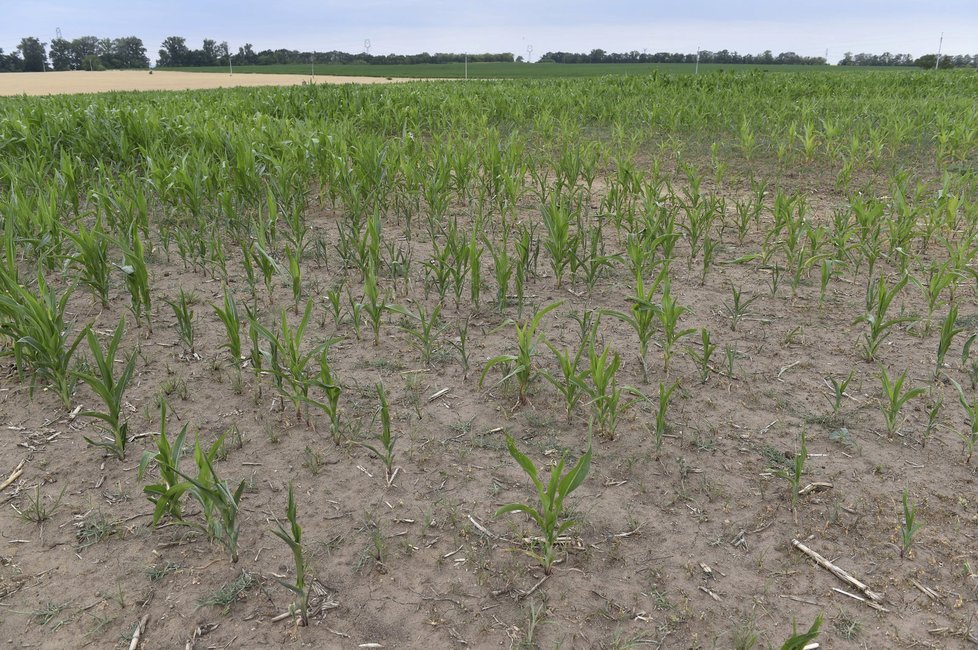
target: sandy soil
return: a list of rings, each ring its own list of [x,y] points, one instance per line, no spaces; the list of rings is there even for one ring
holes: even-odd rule
[[[164,71],[127,70],[119,71],[88,72],[82,71],[6,74],[0,75],[0,96],[68,94],[118,91],[184,90],[244,86],[275,86],[296,85],[309,82],[309,77],[302,75],[280,74],[250,74],[200,73]],[[381,77],[326,76],[318,74],[315,78],[316,83],[340,84],[345,83],[386,83],[394,81]]]

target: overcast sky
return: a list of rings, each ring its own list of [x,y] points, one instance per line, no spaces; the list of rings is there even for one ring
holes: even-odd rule
[[[472,0],[465,2],[442,0],[148,0],[0,0],[0,47],[9,52],[28,34],[50,43],[59,27],[66,40],[89,34],[101,37],[139,36],[154,61],[162,39],[170,35],[184,36],[191,48],[198,48],[203,38],[228,41],[233,51],[248,41],[257,50],[276,49],[364,51],[367,38],[371,54],[434,52],[512,52],[525,57],[531,46],[533,60],[547,51],[589,51],[597,47],[609,51],[663,51],[728,50],[746,53],[793,51],[818,57],[828,51],[831,63],[840,59],[845,51],[909,53],[915,56],[936,51],[942,31],[944,53],[978,53],[978,0],[759,0],[740,2],[725,0],[646,1],[634,0]]]

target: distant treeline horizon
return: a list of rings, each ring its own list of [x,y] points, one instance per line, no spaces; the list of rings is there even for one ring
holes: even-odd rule
[[[171,36],[164,39],[158,52],[156,67],[176,68],[227,65],[254,65],[314,64],[327,65],[360,64],[395,65],[462,63],[523,63],[525,58],[509,53],[447,53],[389,54],[351,53],[340,51],[301,51],[281,48],[256,51],[249,42],[232,53],[227,43],[204,38],[200,48],[190,49],[183,37]],[[24,37],[12,53],[6,54],[0,47],[0,72],[125,69],[148,69],[151,63],[142,40],[138,37],[106,38],[84,36],[71,40],[56,37],[49,45],[35,37]],[[536,62],[542,64],[588,64],[675,63],[792,65],[827,65],[827,58],[803,56],[790,51],[777,54],[767,50],[759,54],[743,54],[727,50],[714,51],[702,50],[694,53],[630,51],[621,54],[593,48],[589,53],[546,52]],[[879,54],[846,52],[837,66],[919,67],[932,68],[937,65],[937,54],[929,54],[915,58],[909,54]],[[978,54],[972,55],[942,55],[938,68],[978,67]]]

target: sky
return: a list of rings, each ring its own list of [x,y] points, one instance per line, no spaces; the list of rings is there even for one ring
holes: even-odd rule
[[[738,2],[729,0],[600,0],[472,0],[465,2],[442,0],[193,0],[0,0],[0,48],[11,52],[25,35],[50,43],[60,27],[63,38],[139,36],[153,61],[164,37],[183,36],[191,48],[198,48],[205,37],[228,42],[232,51],[249,42],[256,51],[282,48],[309,51],[337,50],[375,54],[433,52],[509,52],[536,60],[546,51],[588,52],[596,47],[609,52],[726,50],[748,53],[793,51],[806,56],[826,56],[833,63],[847,52],[936,53],[943,32],[943,53],[978,54],[978,0],[759,0]]]

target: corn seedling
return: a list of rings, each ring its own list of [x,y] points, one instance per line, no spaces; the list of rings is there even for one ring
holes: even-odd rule
[[[339,400],[342,390],[334,375],[328,360],[328,348],[324,348],[319,351],[318,360],[319,372],[315,382],[318,388],[323,391],[325,400],[321,401],[315,400],[309,400],[311,404],[323,410],[329,416],[331,433],[335,443],[339,444],[341,435],[339,405]]]
[[[295,253],[291,247],[286,246],[285,251],[288,262],[287,270],[291,283],[294,305],[294,312],[298,315],[299,304],[301,299],[302,289],[301,253]]]
[[[148,273],[145,261],[145,250],[141,239],[136,229],[131,227],[128,238],[115,241],[123,254],[123,263],[116,266],[123,272],[130,295],[130,308],[134,315],[138,326],[145,315],[148,331],[152,334],[151,302]]]
[[[177,473],[191,484],[186,492],[200,504],[204,518],[204,526],[184,520],[181,522],[205,533],[210,541],[219,543],[228,551],[232,563],[238,562],[238,541],[240,530],[238,515],[241,500],[246,484],[243,479],[233,493],[226,481],[219,478],[213,466],[213,461],[223,442],[222,434],[206,452],[201,448],[199,439],[195,442],[194,459],[197,470],[197,477],[190,477],[176,469]]]
[[[536,524],[542,535],[539,544],[540,552],[533,554],[540,562],[547,576],[552,572],[552,567],[557,558],[558,536],[576,523],[572,520],[565,519],[564,500],[583,483],[590,469],[592,451],[590,445],[574,466],[565,473],[566,453],[552,470],[546,486],[542,481],[536,467],[528,457],[518,450],[512,437],[507,435],[506,440],[509,453],[533,482],[537,495],[536,507],[521,503],[509,503],[496,510],[495,517],[508,513],[519,512],[527,514]]]
[[[77,233],[67,229],[65,233],[74,243],[76,251],[70,258],[70,263],[78,270],[78,282],[88,288],[92,294],[100,303],[102,307],[108,307],[108,293],[110,281],[110,266],[108,258],[108,238],[102,231],[98,222],[91,230],[79,222]]]
[[[792,466],[789,471],[788,469],[781,469],[774,472],[775,476],[785,479],[789,482],[791,504],[793,509],[795,507],[798,499],[801,486],[801,478],[804,472],[805,466],[808,456],[808,452],[806,442],[806,435],[803,430],[800,437],[800,446],[797,452]]]
[[[867,296],[867,313],[856,319],[854,323],[865,323],[868,327],[868,331],[863,334],[863,351],[866,359],[870,361],[875,360],[880,345],[892,332],[893,327],[900,324],[914,319],[907,317],[888,318],[887,314],[892,302],[906,284],[909,276],[904,275],[896,284],[888,288],[884,277],[881,275],[876,283],[871,284]]]
[[[898,426],[897,418],[904,405],[911,399],[926,393],[924,388],[908,388],[905,392],[903,388],[907,374],[906,370],[895,379],[891,379],[885,368],[880,366],[880,375],[883,391],[883,398],[880,403],[880,407],[883,414],[888,436],[892,437]]]
[[[121,318],[108,345],[104,350],[92,330],[87,327],[85,334],[95,365],[96,372],[74,371],[75,376],[87,385],[102,401],[105,407],[104,411],[91,410],[82,412],[81,415],[101,420],[110,436],[100,439],[84,438],[90,445],[108,450],[121,460],[125,458],[125,451],[128,440],[128,423],[124,414],[124,394],[135,371],[136,355],[133,351],[127,356],[122,372],[117,375],[115,369],[116,359],[126,320]]]
[[[632,261],[634,266],[635,286],[634,294],[630,300],[632,305],[629,313],[605,309],[601,313],[615,318],[628,325],[634,330],[639,341],[639,358],[643,374],[643,383],[648,383],[647,351],[655,330],[659,307],[654,301],[654,294],[668,272],[668,265],[664,265],[653,284],[646,290],[642,275],[644,264],[644,260],[633,257]],[[640,246],[637,250],[645,250]]]
[[[960,402],[965,411],[965,421],[968,426],[968,430],[961,434],[967,456],[966,463],[970,464],[975,447],[978,442],[978,399],[970,400],[966,397],[961,385],[951,379],[957,390]]]
[[[449,343],[459,353],[459,360],[463,373],[463,381],[467,379],[470,366],[469,358],[469,354],[467,346],[469,326],[469,321],[467,317],[457,325],[457,337]]]
[[[410,336],[414,344],[421,352],[421,364],[429,364],[436,350],[438,329],[442,307],[440,303],[429,312],[425,310],[423,306],[419,306],[417,313],[412,312],[400,305],[391,305],[387,307],[388,311],[399,314],[406,319],[399,325],[400,329]]]
[[[181,288],[176,301],[167,299],[164,301],[172,308],[176,321],[176,327],[180,340],[189,351],[192,356],[194,353],[194,344],[195,340],[193,323],[194,317],[194,312],[189,305],[196,301],[196,296],[185,293]]]
[[[379,345],[379,333],[383,316],[388,307],[387,298],[387,293],[379,290],[377,283],[377,276],[375,270],[371,268],[367,273],[364,286],[364,297],[361,306],[363,310],[367,315],[374,335],[374,346]]]
[[[215,313],[223,323],[226,331],[227,341],[223,346],[228,350],[235,366],[239,366],[242,359],[241,326],[241,320],[233,293],[225,287],[224,292],[223,307],[212,306]]]
[[[618,385],[616,376],[620,366],[620,356],[608,346],[598,355],[592,336],[588,351],[589,369],[586,376],[591,382],[579,384],[591,398],[592,422],[596,422],[600,436],[613,440],[620,416],[645,396],[630,386],[622,387]],[[634,399],[626,399],[625,395],[632,395]]]
[[[696,332],[696,328],[678,329],[678,323],[681,316],[690,311],[689,308],[679,305],[678,301],[671,296],[670,287],[670,282],[666,281],[663,286],[663,293],[656,314],[664,334],[663,350],[664,370],[665,374],[669,375],[669,365],[676,343],[684,337]]]
[[[658,404],[655,416],[655,444],[656,450],[661,449],[665,435],[668,429],[667,414],[670,399],[673,393],[679,386],[678,380],[668,387],[660,381],[659,387]]]
[[[160,475],[159,482],[144,487],[143,491],[154,505],[153,523],[155,527],[166,515],[174,521],[182,521],[181,501],[184,494],[192,485],[180,479],[179,466],[184,446],[188,425],[184,425],[175,439],[171,443],[168,437],[167,426],[167,402],[162,400],[160,406],[160,429],[156,452],[146,450],[141,458],[138,470],[138,480],[142,479],[151,463],[157,467]]]
[[[378,414],[380,418],[381,428],[378,438],[379,446],[370,443],[360,442],[359,444],[373,453],[384,462],[387,485],[391,486],[399,468],[395,469],[393,465],[394,461],[394,448],[397,438],[393,435],[389,407],[383,383],[377,383],[376,388],[380,404]]]
[[[298,615],[298,624],[303,625],[308,625],[308,609],[310,597],[310,591],[306,584],[306,566],[302,541],[302,530],[297,521],[297,511],[293,486],[290,481],[289,487],[286,518],[289,523],[288,531],[276,517],[276,529],[271,531],[284,542],[292,552],[295,568],[295,581],[290,583],[279,577],[278,582],[295,595],[295,600],[290,606],[289,612],[294,616]]]
[[[943,321],[940,331],[940,335],[936,358],[935,379],[939,376],[944,366],[945,359],[954,337],[964,331],[966,328],[956,326],[958,318],[958,309],[956,305],[952,305],[947,315]]]
[[[560,199],[555,198],[543,206],[542,211],[543,221],[547,234],[544,247],[550,257],[550,263],[553,270],[557,288],[561,287],[563,276],[570,260],[572,251],[570,231],[571,214],[568,208]]]
[[[846,391],[848,387],[855,375],[855,371],[851,370],[845,379],[840,382],[834,377],[830,377],[826,380],[831,386],[833,393],[828,399],[831,406],[833,415],[838,415],[841,409],[843,400],[846,396]]]
[[[495,366],[501,364],[511,368],[501,381],[504,382],[511,378],[515,378],[518,386],[518,405],[526,404],[530,385],[535,377],[539,374],[533,360],[537,353],[537,347],[544,337],[538,331],[543,318],[548,313],[560,306],[563,302],[555,302],[535,312],[533,316],[522,324],[508,321],[515,326],[517,338],[517,354],[510,354],[498,355],[489,359],[486,364],[481,375],[479,385],[481,387],[489,371]]]
[[[781,646],[781,650],[804,650],[809,647],[811,642],[818,637],[820,628],[823,620],[822,615],[819,614],[807,632],[798,633],[796,624],[793,621],[792,628],[792,636]]]
[[[707,383],[711,369],[710,363],[713,354],[716,350],[718,346],[711,341],[711,336],[709,332],[706,328],[701,328],[701,350],[691,347],[687,347],[687,353],[697,366],[700,373],[700,379],[701,383]]]
[[[560,378],[545,369],[541,371],[542,376],[559,392],[564,399],[566,417],[569,422],[574,409],[583,395],[590,369],[579,370],[581,358],[585,349],[583,345],[578,348],[576,352],[566,349],[562,351],[548,341],[546,344],[556,357],[560,371]]]
[[[906,557],[909,553],[915,536],[921,526],[916,517],[917,511],[916,505],[909,503],[908,489],[904,488],[902,495],[903,517],[900,530],[901,536],[901,558]]]
[[[741,319],[747,315],[750,306],[759,296],[754,296],[744,299],[742,296],[742,290],[731,284],[732,295],[732,299],[730,303],[724,302],[723,305],[724,311],[730,322],[731,330],[736,331],[737,325]]]
[[[72,290],[68,289],[60,296],[50,289],[40,272],[37,277],[37,295],[18,283],[16,276],[3,269],[0,274],[0,334],[12,342],[14,362],[21,376],[26,369],[32,373],[30,392],[32,397],[38,377],[53,386],[65,406],[69,406],[74,391],[76,375],[71,371],[71,361],[78,346],[84,337],[84,331],[71,342],[68,336],[65,314]]]

